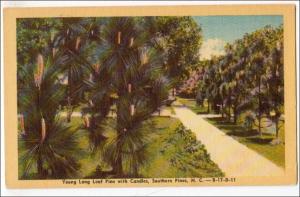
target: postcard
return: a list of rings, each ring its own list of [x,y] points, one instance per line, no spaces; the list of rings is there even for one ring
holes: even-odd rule
[[[199,6],[151,6],[117,7],[21,8],[4,8],[4,42],[5,150],[6,184],[8,188],[89,187],[203,186],[266,185],[290,185],[297,184],[296,115],[295,7],[291,5],[205,5]]]

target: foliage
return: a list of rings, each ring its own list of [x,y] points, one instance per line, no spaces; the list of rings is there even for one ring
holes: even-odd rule
[[[66,87],[66,95],[62,105],[67,108],[67,121],[70,122],[71,116],[74,109],[76,107],[84,100],[85,91],[81,88],[83,80],[89,78],[90,71],[91,65],[96,64],[96,61],[93,53],[99,41],[97,34],[99,31],[97,27],[102,24],[102,20],[98,20],[93,18],[61,18],[62,27],[58,29],[51,44],[52,48],[53,55],[54,57],[59,50],[70,59],[66,64],[62,65],[63,69],[61,74],[62,82]]]
[[[64,95],[64,89],[61,84],[58,83],[57,74],[59,71],[60,65],[65,62],[64,56],[57,58],[48,57],[44,64],[43,56],[39,55],[37,65],[34,64],[23,66],[27,69],[22,70],[22,75],[26,85],[21,90],[19,100],[18,99],[19,106],[18,110],[20,115],[20,129],[19,146],[24,147],[25,151],[19,155],[21,155],[20,160],[23,165],[23,171],[24,173],[21,178],[28,178],[30,172],[33,171],[37,173],[37,176],[32,178],[44,179],[47,178],[59,178],[72,177],[77,173],[78,165],[73,156],[76,151],[74,136],[76,130],[71,131],[69,127],[61,123],[57,116],[58,107]]]
[[[261,135],[262,126],[262,118],[269,117],[277,126],[283,112],[283,43],[283,27],[274,28],[267,26],[264,28],[256,31],[250,34],[246,34],[242,39],[237,40],[233,43],[226,46],[226,52],[224,56],[214,57],[207,62],[201,64],[209,66],[202,66],[205,70],[203,79],[199,81],[197,97],[202,101],[204,97],[211,103],[213,108],[219,109],[223,116],[225,113],[230,122],[232,114],[233,116],[233,122],[236,122],[240,114],[248,110],[252,111],[255,115],[257,122],[253,122]],[[278,128],[275,129],[278,137]]]
[[[198,177],[220,177],[224,175],[215,163],[210,158],[203,145],[197,141],[195,135],[189,130],[183,127],[179,120],[172,118],[155,117],[154,122],[156,126],[156,130],[148,137],[151,139],[147,147],[149,153],[148,158],[149,162],[141,168],[141,174],[145,177],[160,177],[164,178],[175,177],[181,178]],[[157,167],[159,166],[164,166],[164,168]]]
[[[151,117],[161,106],[166,105],[171,87],[177,88],[181,80],[186,79],[198,62],[198,51],[202,40],[201,29],[191,17],[123,17],[101,18],[73,18],[17,19],[18,88],[18,109],[22,134],[20,138],[20,146],[25,147],[24,162],[25,178],[35,167],[39,178],[48,178],[71,177],[77,173],[78,166],[73,156],[73,152],[77,150],[77,144],[74,138],[76,130],[82,129],[87,130],[92,155],[100,152],[99,165],[104,162],[108,163],[112,169],[111,174],[115,177],[139,177],[141,166],[146,163],[148,136],[153,128]],[[71,121],[72,111],[81,104],[84,125],[79,128],[67,127]],[[114,107],[116,111],[116,122],[113,135],[105,136],[106,119]],[[63,123],[59,117],[62,106],[66,108],[68,123]]]
[[[249,112],[245,115],[244,126],[246,128],[248,129],[246,130],[251,130],[253,127],[255,120],[254,116],[250,113]]]
[[[110,82],[110,91],[105,91],[116,95],[115,103],[117,108],[117,123],[116,128],[117,134],[115,138],[107,144],[108,147],[104,153],[116,172],[117,176],[138,176],[138,166],[144,162],[145,158],[144,150],[146,136],[143,127],[143,123],[162,105],[167,98],[168,94],[168,81],[166,77],[161,74],[162,64],[162,57],[163,53],[159,54],[157,50],[150,46],[148,35],[144,35],[136,18],[112,18],[107,24],[103,31],[103,47],[106,53],[100,55],[100,62],[101,66],[100,73],[103,71],[109,76]],[[129,168],[124,172],[124,167],[129,165]]]
[[[165,65],[165,68],[168,75],[172,80],[174,87],[178,88],[184,80],[188,79],[190,73],[196,66],[199,60],[199,54],[198,52],[202,43],[202,31],[195,21],[190,17],[184,16],[186,17],[156,17],[156,25],[159,43],[161,47],[165,49],[167,54]]]
[[[203,103],[203,99],[200,94],[197,94],[198,86],[198,82],[203,79],[204,69],[201,64],[198,68],[192,71],[191,72],[189,77],[180,87],[178,91],[179,92],[178,95],[182,97],[189,98],[193,98],[197,97],[198,98],[197,100],[199,104]]]
[[[28,19],[17,19],[17,61],[18,67],[26,65],[30,63],[34,63],[36,61],[31,57],[36,57],[40,53],[44,51],[48,46],[53,38],[53,36],[57,28],[61,27],[62,23],[59,19],[51,18],[32,18]]]
[[[193,173],[193,177],[220,177],[225,176],[218,168],[210,159],[210,157],[203,145],[198,141],[197,142],[196,137],[190,130],[186,129],[182,124],[175,130],[176,133],[173,139],[171,138],[168,142],[172,144],[181,144],[177,141],[182,141],[183,146],[177,146],[176,154],[173,155],[170,160],[171,164],[172,165],[183,171],[190,171]]]
[[[47,50],[56,29],[61,26],[60,20],[52,18],[30,18],[28,19],[17,19],[17,65],[18,73],[17,71],[18,86],[18,90],[22,89],[26,84],[24,77],[20,71],[26,69],[24,65],[34,64],[36,61],[35,57],[40,53],[45,53]]]

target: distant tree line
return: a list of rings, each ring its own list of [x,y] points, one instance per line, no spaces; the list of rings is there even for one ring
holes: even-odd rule
[[[261,135],[263,126],[262,119],[267,118],[275,124],[277,139],[279,134],[279,123],[282,119],[284,111],[284,94],[283,37],[283,26],[275,28],[268,26],[246,35],[241,39],[236,40],[232,44],[228,44],[225,49],[225,55],[213,57],[209,60],[200,61],[198,71],[193,73],[187,83],[182,86],[181,94],[196,98],[197,104],[202,105],[205,100],[208,104],[208,112],[213,111],[220,113],[230,121],[236,122],[242,113],[246,113],[245,122],[249,127],[256,126]]]

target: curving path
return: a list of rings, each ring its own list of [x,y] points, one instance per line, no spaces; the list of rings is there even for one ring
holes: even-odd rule
[[[198,140],[205,145],[206,148],[212,159],[219,167],[225,174],[228,177],[255,176],[280,176],[284,175],[284,170],[273,163],[264,157],[235,140],[231,137],[225,134],[216,127],[208,122],[200,115],[196,114],[186,107],[177,101],[172,105],[176,113],[173,117],[177,117],[183,124],[186,128],[190,129],[195,133]]]

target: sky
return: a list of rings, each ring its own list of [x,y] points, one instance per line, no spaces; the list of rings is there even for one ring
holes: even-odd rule
[[[228,43],[232,43],[234,40],[242,38],[245,33],[250,33],[267,25],[270,25],[276,27],[283,23],[283,16],[275,16],[268,15],[270,16],[197,16],[193,17],[196,22],[201,26],[203,34],[203,43],[200,51],[201,59],[209,59],[213,55],[220,55],[224,54],[224,46]]]

